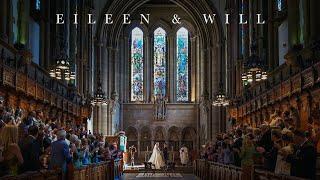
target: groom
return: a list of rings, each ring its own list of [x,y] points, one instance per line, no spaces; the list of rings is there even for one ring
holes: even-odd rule
[[[164,143],[163,154],[165,162],[167,165],[168,155],[168,150],[167,145],[168,144]]]

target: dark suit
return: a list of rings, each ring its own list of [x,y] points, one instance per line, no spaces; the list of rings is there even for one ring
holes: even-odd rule
[[[271,151],[271,150],[273,146],[273,144],[271,134],[271,129],[268,129],[262,136],[260,140],[258,141],[256,146],[259,147],[263,147],[267,153],[268,152]]]
[[[264,151],[263,156],[267,161],[267,167],[269,171],[274,172],[275,170],[278,154],[278,150],[279,150],[277,147],[273,146],[269,152],[265,152]],[[283,142],[279,141],[276,143],[280,144]]]
[[[238,138],[234,143],[232,146],[232,149],[235,148],[241,151],[242,143],[243,139],[242,138]],[[240,167],[241,165],[241,159],[238,153],[236,151],[234,154],[234,165]]]
[[[287,159],[285,160],[290,163],[291,163],[291,175],[303,178],[311,179],[315,179],[316,165],[317,152],[315,146],[308,139],[308,141],[303,144],[303,145],[299,147],[298,151],[294,154],[288,155]]]
[[[24,162],[23,163],[19,168],[19,173],[23,173],[29,171],[36,171],[40,170],[40,158],[39,160],[41,148],[40,147],[40,142],[36,139],[30,135],[28,136],[19,142],[19,147],[23,157]]]
[[[165,162],[166,163],[167,163],[168,157],[168,151],[167,147],[164,147],[163,150],[163,154]]]

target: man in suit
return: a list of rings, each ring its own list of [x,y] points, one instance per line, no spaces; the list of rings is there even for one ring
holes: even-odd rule
[[[166,163],[167,163],[168,157],[168,150],[167,145],[168,144],[164,143],[163,154],[165,162]]]
[[[233,142],[232,148],[234,152],[234,165],[240,167],[241,165],[241,159],[239,155],[240,151],[241,151],[242,143],[243,139],[241,138],[242,134],[242,130],[238,129],[235,134],[236,138],[234,144]]]
[[[291,175],[303,178],[310,179],[315,179],[316,166],[316,162],[317,154],[315,146],[306,138],[305,133],[303,130],[295,130],[294,133],[294,140],[295,144],[299,147],[298,151],[294,154],[288,154],[285,152],[281,152],[281,151],[278,153],[284,156],[287,156],[286,161],[290,163],[291,163]]]
[[[261,139],[257,142],[256,146],[261,147],[263,147],[264,148],[266,152],[270,152],[273,146],[273,143],[271,134],[271,130],[269,126],[265,124],[262,124],[260,128],[261,128],[262,134],[262,135]]]
[[[64,178],[66,178],[67,164],[68,163],[70,162],[72,158],[70,153],[69,148],[65,140],[66,136],[67,135],[65,130],[62,129],[57,131],[57,141],[53,142],[51,146],[51,152],[50,169],[58,169],[62,168]]]
[[[40,158],[40,153],[41,149],[39,140],[37,139],[39,130],[37,126],[30,126],[28,130],[28,136],[20,141],[19,144],[20,150],[21,150],[24,161],[24,162],[19,168],[19,173],[23,173],[29,171],[36,171],[40,170],[40,161],[39,156]]]

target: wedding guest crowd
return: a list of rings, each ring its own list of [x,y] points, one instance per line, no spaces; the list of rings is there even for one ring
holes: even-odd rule
[[[12,109],[8,109],[0,108],[0,177],[7,175],[16,175],[31,171],[35,171],[61,168],[65,174],[67,170],[67,166],[72,165],[76,167],[93,163],[97,163],[112,158],[117,159],[121,154],[117,148],[117,144],[113,142],[109,143],[103,138],[102,134],[95,134],[89,133],[80,125],[73,125],[70,121],[63,123],[56,118],[45,118],[42,111],[31,111],[26,117],[22,117],[21,109],[18,109],[15,114]]]
[[[312,117],[313,123],[308,125],[308,129],[307,131],[297,128],[295,124],[295,118],[290,117],[288,112],[281,113],[277,111],[270,116],[270,121],[266,121],[259,125],[252,126],[248,124],[234,126],[232,130],[227,132],[218,134],[215,141],[208,142],[203,146],[200,154],[203,159],[207,159],[210,161],[241,167],[243,171],[252,168],[256,165],[266,170],[279,174],[289,175],[309,179],[315,179],[317,154],[320,150],[317,146],[319,147],[320,129],[317,125],[319,118],[314,116]]]

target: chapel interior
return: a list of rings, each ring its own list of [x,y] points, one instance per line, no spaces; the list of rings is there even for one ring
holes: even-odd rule
[[[320,0],[314,0],[20,0],[0,0],[0,179],[111,179],[138,179],[142,177],[166,179],[172,177],[184,179],[223,180],[228,179],[241,180],[285,179],[289,180],[320,179],[320,56]],[[148,162],[157,146],[164,162],[160,169]]]

